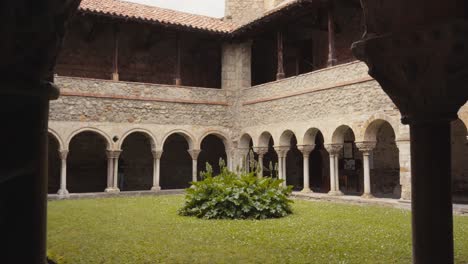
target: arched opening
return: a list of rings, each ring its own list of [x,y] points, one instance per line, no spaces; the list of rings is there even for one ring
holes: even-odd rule
[[[332,140],[334,144],[342,144],[341,150],[338,154],[338,168],[339,188],[345,195],[362,195],[363,191],[363,156],[356,146],[355,141],[355,135],[353,131],[350,127],[344,125],[339,127],[338,127],[334,134]]]
[[[451,123],[452,165],[452,183],[453,201],[457,203],[468,203],[468,141],[467,128],[463,121],[459,119],[456,120]]]
[[[293,133],[290,138],[289,143],[290,148],[286,155],[286,185],[292,185],[294,190],[303,190],[303,157],[302,152],[298,150],[296,137]]]
[[[189,187],[192,180],[192,159],[188,151],[189,149],[189,143],[183,135],[177,134],[172,134],[164,141],[163,150],[160,163],[160,184],[162,189],[183,189]]]
[[[267,152],[265,154],[263,160],[263,176],[266,177],[272,177],[277,178],[278,176],[277,165],[278,167],[278,156],[274,148],[274,142],[273,138],[270,133],[266,132],[265,132],[263,133],[262,133],[259,139],[259,147],[267,148]]]
[[[152,186],[153,178],[153,159],[151,146],[152,146],[151,138],[146,134],[139,132],[134,132],[126,137],[123,142],[121,147],[122,151],[119,158],[118,169],[118,188],[122,191],[127,191],[150,190]]]
[[[373,121],[379,123],[375,130],[376,147],[372,151],[370,157],[370,168],[371,190],[373,195],[377,197],[388,198],[394,198],[399,199],[401,196],[400,173],[399,158],[399,151],[395,141],[395,133],[391,125],[385,121],[380,122],[378,121]]]
[[[224,160],[225,164],[227,164],[227,157],[226,153],[225,146],[222,139],[216,135],[210,134],[203,139],[201,143],[201,150],[200,154],[198,158],[198,172],[206,170],[206,163],[208,163],[212,166],[213,170],[213,174],[216,175],[220,173],[220,168],[219,163],[220,159]]]
[[[60,145],[56,137],[50,133],[48,133],[48,194],[56,194],[60,187],[60,180],[61,162],[59,150],[60,149]]]
[[[258,162],[258,155],[253,149],[253,141],[250,135],[246,134],[244,134],[241,138],[239,142],[239,148],[243,151],[247,151],[246,160],[241,161],[241,165],[240,163],[239,166],[245,168],[247,172],[248,170],[249,172],[254,169],[252,166],[251,161],[254,160]]]
[[[318,131],[315,137],[315,148],[311,152],[309,158],[309,174],[310,184],[312,191],[319,193],[328,193],[330,190],[330,170],[329,155],[324,146],[324,138],[322,132]]]
[[[107,186],[107,157],[106,153],[107,143],[104,137],[94,132],[86,131],[78,134],[73,137],[70,142],[67,164],[68,171],[67,176],[67,189],[71,193],[103,192]]]

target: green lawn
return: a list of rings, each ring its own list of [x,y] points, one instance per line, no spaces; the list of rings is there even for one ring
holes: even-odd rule
[[[48,217],[48,252],[50,257],[59,263],[116,263],[120,264],[157,263],[411,263],[410,226],[410,214],[406,211],[381,207],[351,205],[322,202],[296,201],[293,207],[294,213],[290,216],[280,219],[256,221],[250,220],[203,220],[177,215],[177,210],[183,202],[183,196],[176,196],[109,198],[100,199],[56,201],[49,202]],[[455,251],[457,263],[468,263],[468,217],[455,217]]]

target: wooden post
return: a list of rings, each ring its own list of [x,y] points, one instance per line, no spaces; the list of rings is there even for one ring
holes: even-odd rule
[[[180,35],[177,31],[176,36],[176,56],[175,75],[175,80],[174,78],[175,85],[181,86],[181,68],[180,70],[181,64],[181,46],[180,39]]]
[[[113,57],[113,64],[112,77],[111,75],[112,80],[117,81],[119,81],[119,72],[118,65],[119,45],[119,29],[117,25],[114,25],[113,32],[114,38]]]
[[[285,76],[283,62],[283,36],[281,31],[278,31],[277,34],[277,80],[283,79]]]
[[[332,8],[328,8],[328,40],[329,44],[328,59],[328,63],[327,61],[328,66],[332,66],[336,65],[337,61],[335,51],[335,30],[334,19],[333,15]]]

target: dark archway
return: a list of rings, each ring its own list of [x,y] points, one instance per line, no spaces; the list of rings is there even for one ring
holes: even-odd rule
[[[324,138],[322,132],[318,131],[315,138],[315,148],[311,152],[309,158],[309,174],[310,184],[312,191],[320,193],[328,193],[330,190],[330,168],[329,155],[324,146]]]
[[[219,163],[220,159],[224,160],[225,164],[227,164],[227,160],[226,149],[222,139],[215,135],[212,134],[205,137],[202,141],[201,146],[201,150],[200,154],[198,158],[198,172],[206,170],[206,163],[208,163],[212,166],[214,175],[220,174],[220,168]]]
[[[303,190],[303,156],[302,152],[298,150],[296,137],[293,133],[290,140],[290,148],[286,156],[286,185],[292,185],[294,190]]]
[[[333,143],[338,144],[344,144],[341,150],[338,154],[338,168],[339,188],[345,195],[362,195],[364,182],[363,173],[363,155],[356,146],[355,141],[355,136],[353,130],[348,126],[345,125],[338,127],[333,136]]]
[[[395,141],[395,133],[391,125],[387,122],[381,123],[376,131],[376,147],[372,150],[370,160],[371,191],[374,196],[379,197],[400,199],[401,195],[400,174],[399,155],[399,151]]]
[[[463,121],[459,119],[456,120],[451,123],[452,165],[452,185],[453,201],[457,203],[468,203],[468,141],[467,128]]]
[[[124,140],[121,148],[122,152],[119,158],[118,169],[118,188],[122,191],[128,191],[151,190],[153,179],[153,158],[151,146],[152,146],[151,140],[148,135],[141,132],[134,132],[126,137]]]
[[[184,136],[177,134],[172,134],[164,141],[163,152],[160,163],[160,184],[162,189],[181,189],[189,187],[192,180],[192,158],[188,152],[189,144]]]
[[[67,164],[68,171],[67,176],[67,188],[71,194],[72,193],[103,192],[107,186],[107,157],[106,152],[107,144],[105,139],[100,135],[94,132],[86,131],[78,134],[73,137],[70,142]]]
[[[274,148],[274,141],[272,137],[270,137],[268,141],[268,150],[266,154],[264,155],[263,164],[264,167],[263,171],[264,177],[273,177],[277,178],[278,176],[277,165],[278,167],[278,156]]]
[[[59,150],[60,150],[60,145],[57,138],[52,134],[48,132],[48,194],[56,194],[60,187],[60,182],[61,162]]]

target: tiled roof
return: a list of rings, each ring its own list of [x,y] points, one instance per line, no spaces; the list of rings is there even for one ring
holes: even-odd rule
[[[80,11],[90,13],[112,16],[157,23],[168,25],[179,26],[197,30],[209,31],[217,33],[230,33],[235,27],[234,23],[227,22],[220,19],[200,15],[196,15],[172,10],[151,6],[128,2],[117,0],[82,0],[80,7]]]

